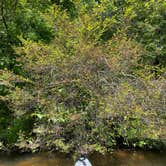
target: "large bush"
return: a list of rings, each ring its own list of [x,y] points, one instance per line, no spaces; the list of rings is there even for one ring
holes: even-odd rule
[[[27,77],[34,83],[31,89],[37,108],[32,115],[37,119],[33,131],[36,134],[37,142],[41,147],[50,148],[57,148],[67,152],[75,150],[81,153],[86,153],[94,150],[102,152],[108,148],[113,147],[117,144],[130,144],[131,139],[134,146],[140,146],[142,147],[146,145],[145,138],[155,139],[160,135],[160,131],[156,130],[156,125],[163,125],[164,122],[157,124],[159,118],[163,113],[165,106],[163,89],[164,91],[165,79],[161,75],[159,80],[155,80],[156,72],[154,76],[151,67],[149,69],[144,67],[139,63],[142,55],[145,53],[145,49],[132,39],[127,37],[123,31],[116,33],[106,44],[99,40],[103,31],[106,26],[112,19],[99,22],[100,18],[95,17],[100,15],[100,11],[97,6],[91,13],[81,10],[77,18],[71,20],[66,13],[58,10],[54,12],[55,18],[56,34],[55,38],[49,45],[30,41],[22,40],[23,47],[17,49],[17,53],[24,55],[22,59]],[[86,17],[86,23],[82,22]],[[148,75],[145,78],[144,74]]]
[[[15,148],[19,148],[26,151],[30,150],[33,151],[41,149],[60,150],[67,152],[72,151],[76,151],[79,153],[87,153],[93,151],[103,152],[111,149],[115,146],[124,145],[137,147],[151,147],[151,143],[148,139],[156,139],[165,138],[165,110],[166,106],[165,99],[165,75],[164,60],[165,56],[164,35],[164,14],[165,2],[163,1],[121,1],[117,0],[113,1],[104,0],[100,1],[48,1],[38,0],[36,1],[16,1],[15,7],[10,10],[10,6],[7,2],[3,3],[3,15],[5,19],[0,26],[1,43],[0,62],[1,67],[0,74],[0,147],[4,150]],[[156,14],[161,20],[161,25],[156,20]],[[158,35],[159,28],[162,35]],[[8,26],[6,30],[5,24]]]

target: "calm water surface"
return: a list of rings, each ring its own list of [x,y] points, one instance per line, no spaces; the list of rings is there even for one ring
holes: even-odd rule
[[[166,166],[166,152],[157,153],[151,152],[144,152],[136,151],[138,152],[124,150],[120,150],[111,154],[103,155],[96,154],[89,157],[89,159],[91,162],[93,166]],[[68,155],[68,157],[61,154],[56,154],[53,156],[49,157],[46,155],[41,154],[43,155],[32,155],[12,156],[0,156],[0,166],[74,166],[74,162]]]

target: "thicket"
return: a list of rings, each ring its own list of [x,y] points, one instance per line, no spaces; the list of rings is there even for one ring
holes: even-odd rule
[[[151,148],[155,147],[154,139],[161,140],[165,139],[166,109],[166,37],[166,2],[162,0],[157,1],[153,0],[142,1],[138,0],[103,0],[99,1],[73,0],[75,1],[65,0],[60,1],[54,0],[50,1],[38,0],[1,0],[0,5],[0,104],[0,147],[3,151],[18,150],[26,151],[51,150],[51,151],[58,150],[65,152],[89,153],[95,151],[104,152],[118,146],[125,146],[145,148]]]

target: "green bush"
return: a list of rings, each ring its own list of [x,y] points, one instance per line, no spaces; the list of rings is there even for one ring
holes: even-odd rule
[[[65,152],[87,153],[97,151],[103,153],[119,145],[145,148],[154,146],[152,142],[147,140],[161,139],[165,138],[165,89],[165,68],[164,64],[165,52],[164,14],[165,2],[149,0],[144,2],[135,0],[121,1],[117,0],[113,1],[104,0],[98,1],[37,1],[18,1],[15,8],[11,9],[6,0],[3,5],[4,15],[8,28],[6,29],[4,20],[0,27],[0,35],[2,36],[0,54],[0,63],[1,67],[0,74],[0,148],[5,146],[10,149],[15,148],[25,151],[35,151],[41,149],[59,150]],[[160,18],[160,24],[155,18]]]

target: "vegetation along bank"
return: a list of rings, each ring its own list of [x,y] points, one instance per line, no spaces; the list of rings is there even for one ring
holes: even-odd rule
[[[118,147],[124,147],[163,150],[166,146],[165,140],[166,138],[166,2],[163,0],[104,0],[1,0],[0,3],[0,147],[1,151],[9,152],[13,151],[28,152],[34,152],[42,150],[69,152],[89,153],[95,151],[103,153]]]

